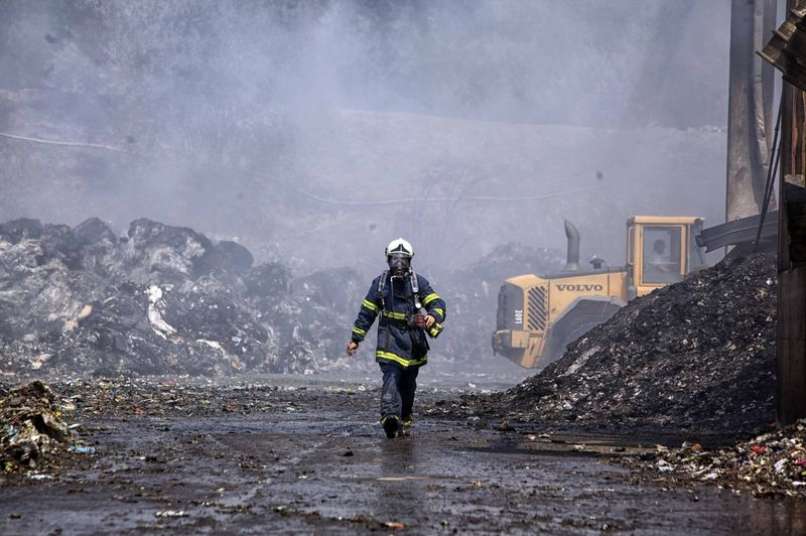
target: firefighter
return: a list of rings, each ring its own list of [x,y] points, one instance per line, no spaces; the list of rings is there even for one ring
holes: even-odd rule
[[[444,301],[431,287],[428,281],[411,269],[411,262],[414,252],[410,243],[401,237],[389,243],[385,251],[388,269],[374,279],[362,304],[352,329],[351,338],[347,345],[347,354],[352,356],[366,336],[376,317],[379,317],[377,335],[376,359],[383,374],[383,383],[380,410],[380,422],[388,438],[393,438],[402,433],[408,433],[413,423],[412,414],[418,371],[427,361],[428,337],[435,338],[441,331],[446,315],[446,306]]]

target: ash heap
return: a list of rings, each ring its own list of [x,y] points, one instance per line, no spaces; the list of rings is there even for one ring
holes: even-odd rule
[[[130,224],[127,235],[119,238],[105,223],[94,217],[75,227],[42,223],[32,219],[18,219],[0,225],[0,368],[5,374],[90,373],[107,376],[121,374],[172,374],[217,375],[249,371],[307,373],[334,365],[346,336],[343,327],[350,324],[354,296],[361,294],[357,274],[347,269],[323,275],[315,273],[303,279],[293,279],[289,268],[277,261],[255,266],[252,254],[244,247],[232,241],[215,242],[192,230],[140,218]]]

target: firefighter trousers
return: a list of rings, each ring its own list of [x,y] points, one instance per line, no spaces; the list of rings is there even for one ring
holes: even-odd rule
[[[394,363],[383,363],[379,363],[383,376],[383,382],[380,409],[381,417],[396,416],[404,420],[409,418],[412,414],[416,387],[416,383],[419,367],[415,366],[404,368]]]

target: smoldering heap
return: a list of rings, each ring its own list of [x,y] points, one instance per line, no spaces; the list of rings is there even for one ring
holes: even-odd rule
[[[324,278],[318,273],[295,281],[286,265],[276,261],[255,266],[252,254],[237,242],[223,241],[215,242],[189,228],[176,227],[145,219],[131,222],[126,236],[118,237],[102,220],[92,218],[73,228],[24,218],[0,224],[0,365],[5,373],[79,372],[105,375],[128,374],[173,374],[216,375],[244,371],[311,372],[331,365],[347,334],[336,328],[349,325],[347,310],[359,293],[357,274],[347,269]]]
[[[610,319],[570,345],[564,356],[540,373],[500,396],[497,404],[515,418],[532,422],[570,423],[596,426],[665,428],[746,433],[763,428],[774,421],[776,290],[777,285],[774,256],[760,253],[730,263],[724,262],[699,272],[680,282],[633,301]]]

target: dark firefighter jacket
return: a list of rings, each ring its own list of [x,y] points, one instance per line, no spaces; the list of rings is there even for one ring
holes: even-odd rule
[[[410,276],[400,277],[392,277],[387,272],[374,279],[360,309],[352,330],[352,341],[362,342],[376,317],[380,315],[378,329],[376,360],[396,363],[403,367],[424,365],[427,361],[428,343],[423,329],[409,326],[409,318],[416,313]],[[444,322],[446,315],[446,305],[442,298],[432,289],[426,278],[416,274],[421,305],[440,323]],[[381,293],[379,286],[380,278],[386,276],[386,282]]]

